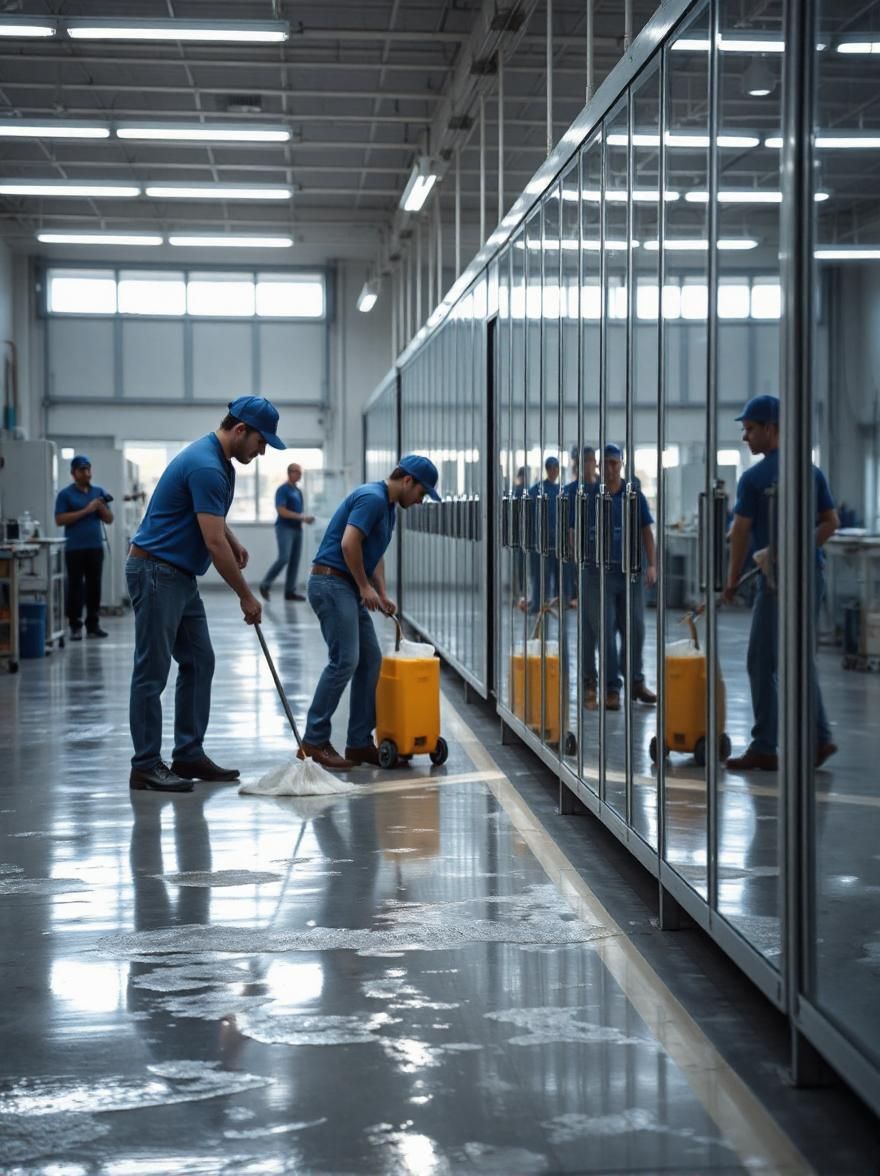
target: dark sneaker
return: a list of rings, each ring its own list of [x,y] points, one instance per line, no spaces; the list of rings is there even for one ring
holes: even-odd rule
[[[238,769],[225,769],[216,764],[208,756],[204,755],[197,759],[189,761],[173,760],[172,765],[172,771],[181,778],[187,780],[197,780],[213,782],[231,782],[239,779],[240,773]]]
[[[87,638],[106,638],[109,636],[108,632],[98,626],[93,629],[88,629],[87,634]]]
[[[773,771],[778,770],[778,754],[762,753],[749,748],[742,755],[735,757],[727,757],[726,766],[731,771],[747,771],[758,770]]]
[[[819,746],[816,751],[815,766],[820,767],[832,756],[837,753],[838,749],[837,745],[833,743],[828,743]]]
[[[634,699],[642,702],[648,705],[656,705],[657,697],[655,693],[651,691],[645,686],[644,681],[636,684],[633,694]]]
[[[379,753],[378,748],[372,743],[366,746],[355,748],[346,746],[345,753],[345,759],[352,761],[355,765],[380,767]]]
[[[173,772],[165,763],[161,761],[149,770],[132,768],[130,775],[130,790],[149,790],[159,792],[178,793],[189,792],[193,791],[193,785],[190,781],[183,779]]]
[[[82,641],[82,628],[71,629],[70,640],[73,641]]]
[[[285,600],[290,601],[305,601],[306,597],[303,595],[295,592],[291,593],[285,592]]]
[[[324,768],[333,771],[346,771],[356,766],[355,762],[339,755],[330,742],[320,746],[310,744],[303,742],[302,749],[297,752],[297,759],[310,758]]]
[[[258,590],[262,598],[266,601],[270,601],[270,589],[267,585],[260,584]]]

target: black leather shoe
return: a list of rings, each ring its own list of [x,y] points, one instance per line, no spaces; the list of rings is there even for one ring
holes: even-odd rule
[[[73,641],[82,641],[82,628],[71,629],[70,640]]]
[[[192,761],[185,761],[173,760],[172,765],[172,770],[177,776],[186,780],[198,780],[212,782],[231,782],[239,779],[240,773],[238,769],[229,769],[223,768],[216,764],[208,756],[204,755]]]
[[[149,770],[132,768],[130,776],[130,790],[150,790],[160,792],[174,792],[178,793],[189,792],[193,791],[193,784],[189,781],[181,778],[162,761]]]
[[[258,589],[261,597],[266,601],[270,601],[270,590],[268,586],[260,584]]]
[[[99,626],[93,629],[88,629],[87,634],[87,638],[106,638],[110,635]]]
[[[285,592],[285,600],[290,601],[305,601],[306,597],[303,595],[296,592],[290,593]]]

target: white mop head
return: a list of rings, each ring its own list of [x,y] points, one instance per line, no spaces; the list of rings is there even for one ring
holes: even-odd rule
[[[311,759],[302,760],[296,759],[267,773],[255,783],[242,785],[239,789],[239,794],[281,797],[286,796],[328,796],[358,792],[358,786],[333,775]]]

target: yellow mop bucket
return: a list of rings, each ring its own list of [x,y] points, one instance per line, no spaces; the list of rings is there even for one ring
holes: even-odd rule
[[[443,764],[448,756],[448,746],[440,734],[440,661],[435,655],[433,646],[403,639],[397,618],[392,618],[397,625],[396,652],[383,658],[376,690],[376,741],[378,745],[380,765],[384,768],[392,768],[402,759],[410,759],[413,755],[427,754],[435,765]]]
[[[560,739],[560,721],[559,704],[561,679],[559,641],[546,641],[542,636],[545,614],[554,610],[546,605],[539,614],[532,637],[510,654],[510,707],[512,712],[547,743],[558,744]]]

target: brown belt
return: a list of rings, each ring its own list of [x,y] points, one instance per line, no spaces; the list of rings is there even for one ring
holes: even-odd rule
[[[168,566],[181,573],[190,576],[194,575],[193,574],[144,549],[132,544],[129,549],[128,556],[136,559],[147,560]]]
[[[337,569],[326,565],[313,564],[311,570],[312,575],[330,576],[342,579],[350,584],[354,584],[353,578],[348,574]]]

